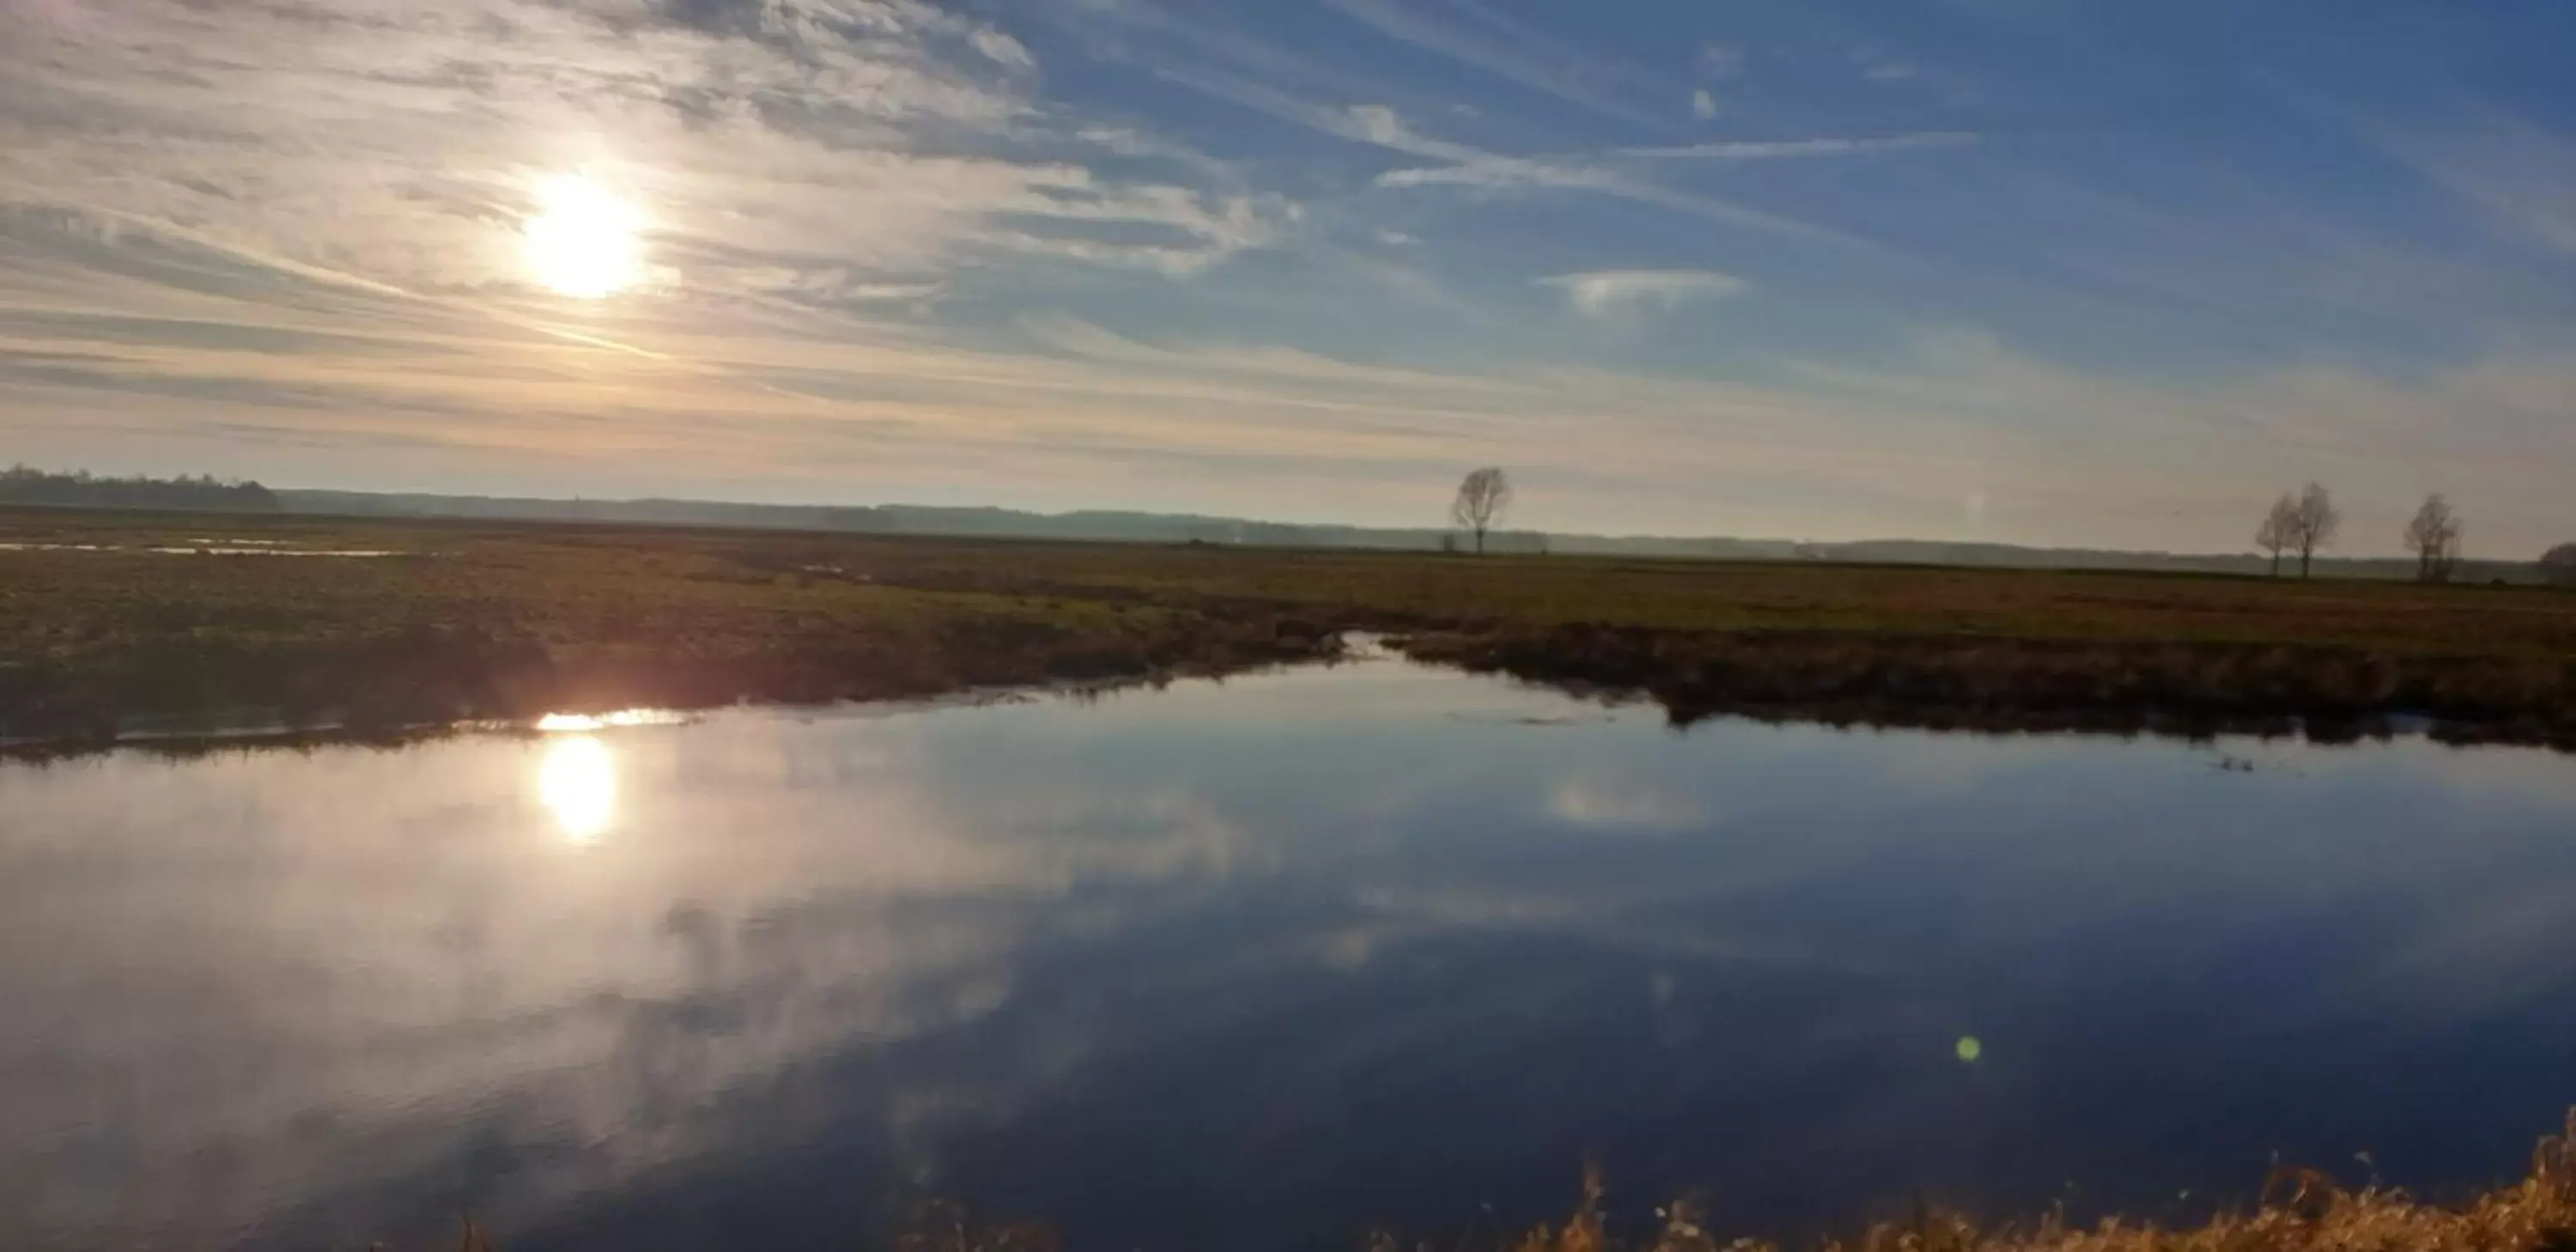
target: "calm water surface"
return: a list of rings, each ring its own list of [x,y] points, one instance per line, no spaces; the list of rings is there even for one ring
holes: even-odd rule
[[[18,1249],[421,1246],[470,1208],[514,1250],[857,1247],[925,1195],[1051,1221],[1078,1249],[1349,1248],[1374,1223],[1423,1232],[1560,1211],[1587,1156],[1604,1163],[1624,1212],[1696,1190],[1728,1228],[1793,1232],[1900,1208],[1915,1189],[2001,1212],[2071,1201],[2153,1213],[2253,1191],[2272,1152],[2441,1191],[2510,1176],[2576,1093],[2576,763],[2540,752],[1854,733],[1725,723],[1675,734],[1649,710],[1610,712],[1489,682],[1374,662],[1108,698],[875,714],[726,713],[692,724],[173,762],[137,753],[0,771],[0,1246]]]

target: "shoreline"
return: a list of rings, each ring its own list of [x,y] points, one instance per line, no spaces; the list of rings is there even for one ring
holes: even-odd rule
[[[128,749],[182,756],[233,749],[297,748],[345,745],[399,747],[473,732],[534,737],[559,730],[541,724],[552,717],[591,718],[641,711],[667,715],[677,724],[704,714],[739,708],[862,710],[892,712],[1007,703],[1026,698],[1073,697],[1152,687],[1190,679],[1218,679],[1296,667],[1337,664],[1347,659],[1339,641],[1329,639],[1287,642],[1271,655],[1228,654],[1221,663],[1200,659],[1128,671],[970,683],[948,687],[869,689],[863,676],[828,684],[841,692],[816,699],[746,693],[688,702],[652,698],[656,683],[627,689],[586,676],[531,681],[522,676],[509,707],[479,705],[460,715],[397,717],[378,702],[371,717],[357,718],[335,708],[308,722],[287,721],[282,706],[234,706],[231,715],[189,717],[164,710],[116,715],[112,724],[95,722],[78,734],[0,736],[0,762],[45,763]],[[549,700],[544,694],[568,688],[582,693],[577,699]]]
[[[1417,662],[1508,678],[1580,697],[1652,702],[1679,728],[1720,716],[1784,723],[2006,734],[2085,733],[2203,739],[2224,735],[2304,739],[2330,745],[2389,738],[2414,725],[2438,743],[2534,747],[2576,753],[2576,706],[2564,668],[2479,658],[2405,657],[2355,650],[2231,644],[2165,644],[1732,633],[1651,632],[1607,627],[1570,627],[1547,633],[1424,633],[1395,640],[1393,646]]]
[[[552,709],[524,716],[419,722],[370,728],[338,723],[289,726],[273,720],[274,710],[245,711],[245,717],[196,728],[124,729],[111,736],[80,738],[0,738],[0,764],[46,765],[127,750],[177,759],[234,751],[303,751],[342,746],[395,749],[470,735],[536,739],[551,735],[692,725],[710,715],[736,711],[823,713],[862,717],[1002,706],[1051,699],[1081,700],[1191,681],[1212,681],[1319,666],[1330,667],[1371,659],[1346,653],[1249,663],[1223,671],[1175,670],[1101,679],[1069,679],[960,688],[942,692],[808,702],[746,698],[692,707],[610,703],[591,709]],[[597,722],[588,726],[546,725],[558,719]],[[639,721],[617,720],[627,715],[643,715]]]
[[[1187,661],[1128,672],[836,695],[821,699],[784,698],[749,692],[689,704],[651,699],[651,688],[580,682],[585,698],[564,702],[539,699],[507,711],[365,722],[325,713],[322,721],[288,722],[281,707],[240,707],[195,721],[164,711],[127,715],[114,726],[80,734],[0,737],[0,762],[49,763],[127,749],[180,757],[230,750],[299,750],[340,745],[394,748],[476,732],[527,737],[551,732],[546,719],[651,712],[684,723],[704,714],[744,708],[892,713],[1155,688],[1166,684],[1379,660],[1505,680],[1607,707],[1656,707],[1677,730],[1729,718],[1771,725],[2009,737],[2067,735],[2205,742],[2222,738],[2288,740],[2329,747],[2417,738],[2444,745],[2533,748],[2576,754],[2576,728],[2556,721],[2488,722],[2455,719],[2421,708],[2336,706],[2330,712],[2251,709],[2238,702],[2203,698],[2196,704],[2076,705],[2040,702],[2017,704],[2010,693],[1975,703],[1902,703],[1831,674],[1811,680],[1803,695],[1786,695],[1777,670],[1758,687],[1730,689],[1683,665],[1658,670],[1590,651],[1534,652],[1523,642],[1441,633],[1399,634],[1354,630],[1295,643],[1263,656]],[[551,681],[523,687],[536,694],[558,689]]]

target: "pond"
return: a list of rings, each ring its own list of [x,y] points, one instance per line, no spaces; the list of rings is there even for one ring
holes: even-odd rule
[[[1999,1216],[2067,1204],[2154,1217],[2252,1196],[2275,1154],[2362,1180],[2376,1172],[2437,1196],[2512,1177],[2576,1093],[2576,764],[2543,752],[2384,744],[1966,737],[1716,721],[1677,733],[1658,716],[1381,660],[1110,695],[895,710],[733,710],[696,719],[560,719],[555,733],[176,758],[133,751],[0,771],[0,1244],[11,1248],[447,1246],[467,1210],[513,1251],[865,1247],[932,1197],[1053,1225],[1074,1249],[1351,1249],[1376,1225],[1425,1234],[1561,1214],[1596,1161],[1623,1216],[1693,1193],[1723,1230],[1797,1235],[1902,1212],[1916,1192]]]

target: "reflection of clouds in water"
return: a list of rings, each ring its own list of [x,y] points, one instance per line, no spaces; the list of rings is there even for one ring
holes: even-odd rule
[[[1321,710],[1377,680],[1349,672],[1177,689],[1088,709],[1050,703],[886,717],[721,713],[694,727],[609,730],[614,854],[563,856],[564,807],[529,802],[564,739],[453,741],[397,753],[242,754],[172,766],[128,755],[0,778],[0,1004],[0,1205],[101,1243],[153,1210],[183,1230],[260,1218],[260,1197],[373,1195],[528,1219],[582,1196],[648,1191],[709,1161],[775,1174],[810,1140],[861,1141],[895,1174],[931,1180],[965,1154],[1033,1177],[1113,1156],[1152,1186],[1165,1170],[1204,1190],[1229,1184],[1238,1146],[1257,1169],[1334,1144],[1354,1091],[1422,1101],[1416,1126],[1503,1153],[1544,1127],[1581,1139],[1614,1119],[1712,1113],[1769,1143],[1902,1155],[1922,1131],[1981,1116],[1887,1055],[1939,1060],[1971,1026],[2010,1040],[2015,1065],[2093,1057],[2068,1005],[2151,1026],[2183,1015],[2193,1047],[2284,1014],[2219,975],[2253,953],[2296,962],[2299,976],[2370,970],[2332,1010],[2360,1025],[2440,981],[2476,1011],[2531,1000],[2572,977],[2575,905],[2546,873],[2500,885],[2542,838],[2509,823],[2434,829],[2409,815],[2480,816],[2487,757],[2407,744],[2350,757],[2345,777],[2212,776],[2183,745],[1945,738],[1717,724],[1680,736],[1643,722],[1548,731],[1447,719],[1451,708],[1545,708],[1544,696],[1411,673],[1347,725]],[[1607,1090],[1539,1090],[1532,1073],[1597,1074]],[[2350,922],[2328,954],[2278,938]],[[2191,986],[2213,1017],[2155,997],[2155,986]],[[2064,1091],[2036,1088],[2009,1116],[2039,1118]],[[1602,839],[1593,830],[1660,830],[1678,837]],[[2009,973],[1966,990],[1960,970]],[[1146,1109],[1163,1132],[1119,1122]]]
[[[1748,967],[1799,968],[1870,977],[1880,977],[1882,961],[1811,938],[1764,934],[1707,907],[1726,893],[1720,883],[1593,884],[1569,880],[1542,890],[1491,884],[1428,888],[1363,888],[1352,895],[1363,921],[1319,935],[1315,950],[1328,966],[1354,969],[1403,944],[1451,939],[1481,931],[1518,935],[1549,934],[1634,957]]]
[[[2477,747],[2459,748],[2404,743],[2343,750],[2311,748],[2300,754],[2303,768],[2330,769],[2348,776],[2384,769],[2409,782],[2437,787],[2483,803],[2508,802],[2531,810],[2576,816],[2576,757],[2546,749]]]
[[[708,783],[709,776],[778,756],[794,727],[748,716],[711,733],[460,740],[392,754],[350,749],[224,757],[176,766],[133,755],[0,776],[11,812],[34,820],[0,833],[1,996],[47,1033],[0,1028],[0,1177],[49,1183],[0,1182],[0,1198],[48,1229],[96,1234],[158,1222],[181,1242],[259,1218],[272,1197],[385,1192],[410,1176],[457,1180],[459,1139],[508,1144],[521,1166],[471,1185],[486,1208],[528,1214],[710,1149],[809,1133],[850,1110],[819,1103],[747,1128],[723,1113],[722,1094],[848,1050],[892,1047],[993,1013],[1012,996],[1015,952],[1074,919],[1069,890],[1230,873],[1243,833],[1205,800],[1178,789],[1056,797],[994,787],[943,796],[900,721],[827,726],[853,764],[810,787]],[[593,839],[615,824],[617,851],[568,877],[542,857],[549,839]],[[920,1089],[882,1106],[914,1117],[976,1101],[973,1091]],[[94,1153],[120,1160],[86,1188],[64,1185],[65,1152]],[[95,1105],[103,1091],[148,1093],[149,1108]],[[219,1148],[227,1173],[210,1192],[197,1165]],[[1117,924],[1083,900],[1088,925]]]
[[[1643,833],[1674,833],[1708,826],[1711,817],[1695,800],[1666,791],[1649,782],[1601,777],[1573,777],[1559,781],[1549,792],[1548,811],[1561,822],[1586,829]]]
[[[980,838],[1010,845],[1010,861],[1031,885],[1062,891],[1102,881],[1166,882],[1179,879],[1218,879],[1277,862],[1277,847],[1247,837],[1245,829],[1203,797],[1168,784],[1130,793],[1097,794],[1036,792],[961,799],[962,808],[974,819]],[[1067,829],[1081,831],[1080,839],[1064,838]]]
[[[2540,881],[2509,885],[2487,896],[2475,910],[2418,918],[2408,934],[2344,980],[2306,996],[2312,1014],[2351,1017],[2384,1016],[2392,1003],[2405,1005],[2416,1028],[2474,1023],[2560,1003],[2576,985],[2576,882]]]
[[[2086,759],[2099,752],[2104,741],[2087,742],[2076,738],[2040,735],[1999,739],[1989,735],[1863,730],[1838,732],[1847,737],[1864,739],[1842,749],[1874,762],[1867,781],[1874,786],[1902,788],[1919,794],[1963,797],[2046,768],[2055,760]]]

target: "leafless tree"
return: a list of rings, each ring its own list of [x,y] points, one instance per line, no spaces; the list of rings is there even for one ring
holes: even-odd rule
[[[2459,557],[2465,524],[2441,493],[2428,496],[2405,530],[2405,541],[2418,557],[2420,582],[2444,582],[2450,578]]]
[[[2257,531],[2255,539],[2258,548],[2268,553],[2271,561],[2271,577],[2279,577],[2284,552],[2296,545],[2298,530],[2298,501],[2286,491],[2275,503]]]
[[[1461,483],[1451,509],[1452,523],[1474,534],[1476,552],[1484,554],[1488,531],[1508,511],[1513,499],[1513,489],[1506,474],[1499,468],[1487,467],[1470,472]]]
[[[2551,548],[2541,559],[2539,564],[2542,575],[2547,582],[2559,586],[2576,586],[2576,543],[2567,543]]]
[[[2315,553],[2333,543],[2339,533],[2342,518],[2328,489],[2312,481],[2304,488],[2297,501],[2292,545],[2300,554],[2302,579],[2310,577]]]

